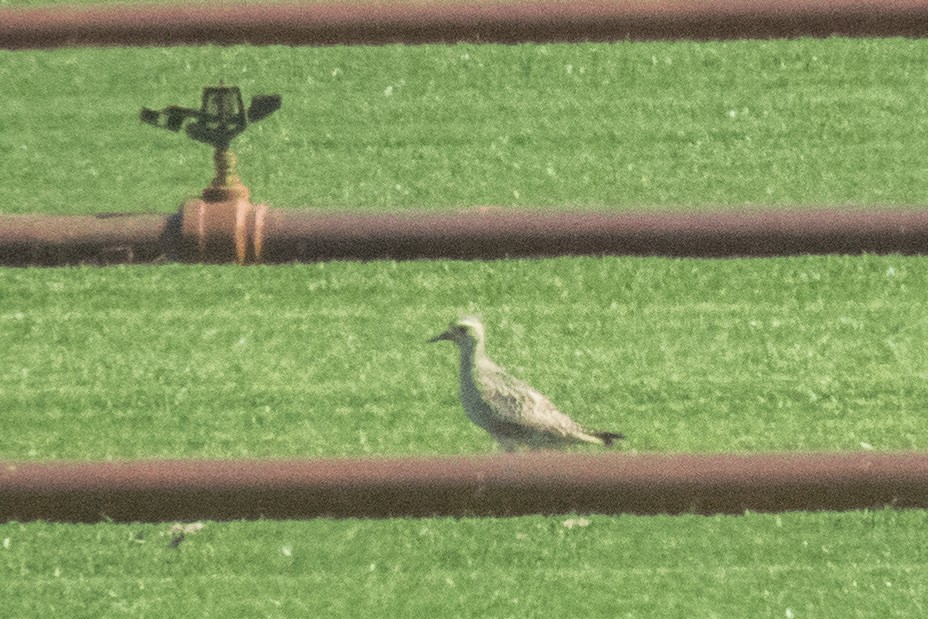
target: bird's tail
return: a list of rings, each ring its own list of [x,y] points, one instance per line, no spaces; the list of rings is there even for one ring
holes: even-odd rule
[[[625,438],[623,434],[619,433],[605,432],[598,432],[592,434],[603,441],[604,446],[611,446],[615,440],[621,440]]]

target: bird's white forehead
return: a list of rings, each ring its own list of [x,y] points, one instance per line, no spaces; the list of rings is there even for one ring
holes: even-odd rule
[[[457,320],[452,326],[458,326],[479,331],[483,331],[483,326],[479,319],[470,316],[466,316]]]

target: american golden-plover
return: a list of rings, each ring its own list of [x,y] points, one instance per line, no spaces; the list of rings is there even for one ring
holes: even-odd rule
[[[622,434],[609,432],[590,432],[561,412],[546,397],[493,362],[485,353],[485,330],[480,321],[474,318],[466,317],[451,323],[447,330],[428,341],[450,340],[458,346],[460,354],[460,398],[470,420],[492,435],[505,451],[512,452],[523,446],[533,449],[558,448],[579,443],[588,443],[609,446],[616,440],[624,438]]]

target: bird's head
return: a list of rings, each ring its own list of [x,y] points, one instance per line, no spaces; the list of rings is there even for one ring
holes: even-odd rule
[[[451,323],[447,330],[427,341],[430,342],[436,342],[446,340],[452,341],[460,347],[465,348],[475,348],[482,345],[485,337],[484,327],[478,319],[473,317],[464,317]]]

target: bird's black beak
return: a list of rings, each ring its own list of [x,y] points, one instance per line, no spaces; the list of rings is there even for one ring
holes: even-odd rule
[[[442,333],[428,340],[427,343],[432,343],[444,340],[452,340],[453,338],[449,330]]]

